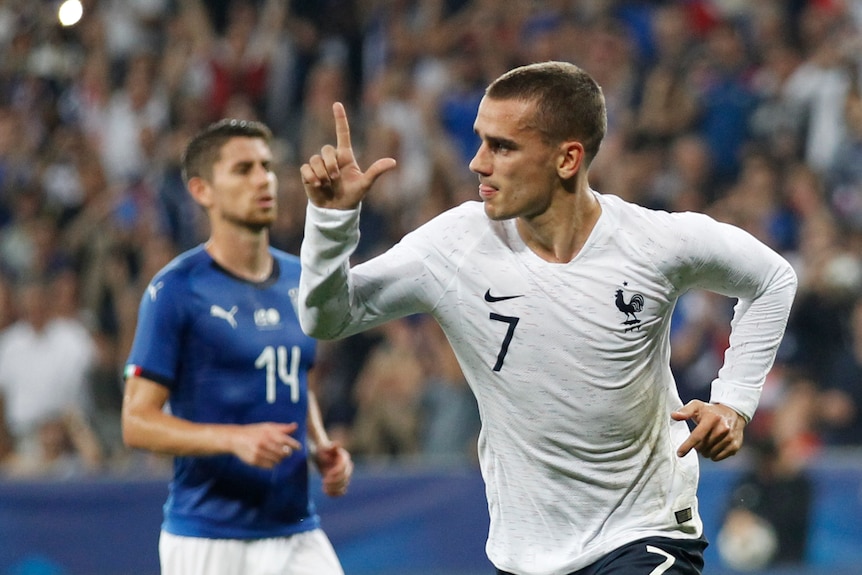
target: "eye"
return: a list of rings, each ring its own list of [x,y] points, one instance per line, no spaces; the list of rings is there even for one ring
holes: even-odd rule
[[[515,149],[511,142],[504,141],[500,140],[489,140],[488,144],[491,151],[495,153],[505,153],[511,151]]]

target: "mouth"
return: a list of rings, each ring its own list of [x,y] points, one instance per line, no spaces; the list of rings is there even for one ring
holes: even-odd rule
[[[487,200],[492,198],[499,191],[495,188],[486,184],[480,184],[478,189],[479,195],[482,200]]]
[[[256,199],[256,203],[258,207],[263,208],[275,208],[276,200],[274,196],[263,196]]]

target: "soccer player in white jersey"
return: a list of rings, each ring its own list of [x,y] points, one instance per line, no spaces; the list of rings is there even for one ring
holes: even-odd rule
[[[342,338],[403,315],[428,312],[442,325],[477,399],[482,420],[478,450],[491,519],[486,552],[500,573],[523,575],[692,575],[701,573],[706,542],[697,504],[698,455],[721,461],[737,452],[784,331],[796,287],[796,277],[788,262],[744,231],[700,214],[652,211],[590,189],[587,172],[606,130],[606,111],[601,89],[586,72],[569,63],[547,62],[512,69],[488,86],[473,125],[481,143],[469,167],[479,178],[478,199],[453,208],[410,233],[386,253],[351,268],[348,261],[357,244],[361,202],[376,178],[395,166],[394,158],[377,159],[364,173],[355,161],[344,107],[335,102],[336,146],[326,145],[299,170],[309,201],[304,242],[301,249],[300,320],[307,333],[319,338]],[[681,403],[669,366],[670,315],[679,296],[692,288],[709,289],[738,299],[725,363],[712,385],[710,402]]]
[[[300,268],[298,258],[269,246],[269,228],[276,216],[277,190],[268,127],[256,122],[221,120],[192,138],[184,156],[184,176],[191,195],[207,212],[211,235],[206,243],[178,256],[153,278],[141,300],[136,335],[127,365],[122,420],[124,439],[129,446],[174,455],[174,474],[166,504],[159,548],[162,575],[343,575],[342,569],[309,496],[309,461],[314,461],[322,476],[324,492],[332,497],[345,494],[353,468],[348,451],[328,439],[313,392],[308,388],[308,373],[313,364],[316,342],[301,331],[295,307]]]

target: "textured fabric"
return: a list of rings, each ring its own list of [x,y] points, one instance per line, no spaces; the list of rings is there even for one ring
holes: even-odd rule
[[[487,553],[496,568],[525,575],[561,575],[582,568],[625,543],[647,537],[698,538],[703,530],[697,507],[698,456],[694,451],[679,459],[675,450],[690,434],[686,422],[674,422],[669,414],[681,405],[669,365],[669,323],[676,299],[688,289],[705,288],[738,298],[726,362],[713,386],[713,397],[750,418],[782,335],[795,289],[795,275],[785,260],[743,231],[698,214],[671,214],[649,210],[597,193],[603,211],[585,246],[571,262],[563,264],[545,262],[523,244],[512,221],[490,222],[479,202],[468,202],[441,215],[411,233],[385,254],[349,269],[348,260],[358,240],[358,212],[308,208],[305,238],[301,254],[300,319],[308,334],[324,338],[344,337],[402,315],[424,312],[434,315],[449,339],[478,402],[483,423],[478,448],[491,519]]]
[[[201,423],[246,424],[267,421],[299,424],[294,437],[305,445],[307,408],[307,372],[313,361],[317,342],[301,333],[293,305],[299,276],[298,258],[272,249],[276,265],[271,279],[258,284],[236,278],[218,266],[201,246],[177,258],[153,278],[141,302],[137,331],[126,369],[170,388],[170,411],[180,418]],[[218,538],[259,538],[290,534],[316,528],[320,523],[308,494],[308,467],[305,449],[280,462],[273,470],[250,466],[231,454],[209,457],[176,457],[163,528],[176,535]]]
[[[161,575],[343,575],[343,571],[329,540],[321,528],[291,536],[255,540],[213,539],[180,536],[162,532],[159,540]]]

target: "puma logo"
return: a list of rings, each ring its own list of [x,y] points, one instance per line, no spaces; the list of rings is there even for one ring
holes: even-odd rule
[[[238,310],[238,306],[234,306],[228,311],[217,305],[211,305],[210,312],[211,316],[214,317],[226,320],[234,330],[237,326],[236,318],[234,317]]]

